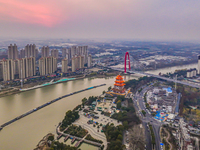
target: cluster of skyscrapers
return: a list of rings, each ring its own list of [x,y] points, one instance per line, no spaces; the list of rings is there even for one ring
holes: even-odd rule
[[[69,65],[67,64],[71,64],[72,72],[74,72],[78,69],[84,68],[84,64],[87,64],[88,67],[91,67],[91,63],[92,59],[91,60],[91,55],[88,55],[88,46],[72,46],[72,47],[68,49],[64,48],[62,50],[62,57],[64,57],[63,61],[62,62],[62,72],[65,72],[66,71],[66,67],[64,67]]]
[[[38,48],[37,50],[35,44],[30,44],[26,45],[24,49],[23,49],[18,52],[17,46],[16,44],[12,45],[11,43],[9,47],[8,45],[8,59],[6,59],[0,60],[0,80],[8,81],[11,80],[18,79],[22,79],[34,76],[36,75],[36,59],[38,56]],[[88,46],[72,46],[72,47],[68,49],[64,48],[62,50],[62,58],[63,56],[62,64],[62,72],[67,74],[68,70],[68,65],[71,65],[72,72],[75,72],[76,70],[84,68],[85,63],[86,64],[90,67],[91,67],[91,55],[88,56]],[[51,74],[57,71],[57,60],[59,56],[59,51],[56,49],[51,50],[51,53],[48,46],[43,46],[41,49],[41,57],[38,61],[39,73],[39,75],[43,76]]]
[[[35,63],[36,65],[36,61],[35,57],[37,56],[38,52],[34,44],[25,46],[25,49],[22,49],[19,54],[16,44],[12,45],[11,43],[9,47],[8,45],[8,59],[4,59],[0,61],[0,80],[4,79],[3,80],[5,81],[12,80],[20,78],[25,78],[36,75],[36,68]]]

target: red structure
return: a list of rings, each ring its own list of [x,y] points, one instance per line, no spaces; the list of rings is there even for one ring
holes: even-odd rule
[[[126,66],[127,54],[128,56],[129,66],[129,70],[131,70],[130,64],[130,60],[129,53],[127,51],[125,54],[125,62],[124,71],[126,74]]]
[[[124,81],[122,76],[120,75],[119,74],[116,78],[115,85],[114,83],[114,88],[112,89],[115,94],[123,94],[121,95],[125,94],[125,90],[126,90],[124,87],[125,83],[124,82],[126,81]]]

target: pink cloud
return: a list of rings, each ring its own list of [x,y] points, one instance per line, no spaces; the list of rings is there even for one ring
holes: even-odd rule
[[[58,10],[60,9],[54,9],[53,6],[43,3],[39,3],[36,1],[32,1],[32,3],[29,1],[22,2],[24,1],[9,0],[3,1],[5,0],[0,0],[0,18],[7,20],[13,19],[14,21],[21,22],[29,24],[37,24],[49,27],[52,27],[62,22],[63,18],[61,11]]]

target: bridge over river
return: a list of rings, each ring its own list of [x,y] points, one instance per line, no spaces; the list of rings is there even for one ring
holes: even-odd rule
[[[200,88],[200,85],[194,83],[190,83],[182,81],[176,80],[178,79],[173,79],[161,76],[148,73],[136,71],[127,71],[127,73],[134,74],[139,74],[150,77],[153,77],[164,80],[171,82],[177,83],[193,87],[198,88]],[[124,70],[119,68],[110,67],[110,69],[111,69],[124,72]]]

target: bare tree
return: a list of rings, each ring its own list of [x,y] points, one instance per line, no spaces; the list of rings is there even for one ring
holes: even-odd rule
[[[145,136],[144,129],[142,125],[136,125],[132,127],[129,131],[130,147],[132,150],[144,150],[145,148],[146,139]]]

